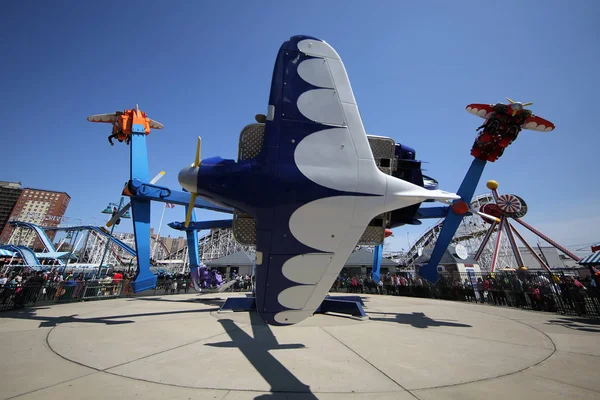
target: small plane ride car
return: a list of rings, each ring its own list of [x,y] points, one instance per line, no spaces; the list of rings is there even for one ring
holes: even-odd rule
[[[524,129],[546,132],[552,131],[555,127],[553,123],[535,115],[531,111],[524,108],[534,103],[520,103],[507,98],[510,104],[506,104],[498,103],[493,105],[489,104],[471,104],[466,107],[467,112],[478,116],[487,120],[477,130],[479,132],[471,151],[471,155],[481,160],[493,162],[502,156],[504,149],[510,145],[517,137],[521,130]]]

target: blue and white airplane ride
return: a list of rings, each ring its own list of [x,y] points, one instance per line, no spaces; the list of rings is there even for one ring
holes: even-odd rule
[[[252,216],[256,225],[256,309],[266,323],[276,325],[295,324],[311,316],[320,305],[370,222],[377,215],[415,205],[428,200],[447,202],[461,198],[456,194],[438,190],[430,190],[384,173],[377,167],[344,65],[336,51],[324,41],[309,36],[294,36],[280,47],[273,74],[267,115],[245,128],[262,129],[262,136],[246,145],[258,147],[257,151],[244,154],[242,143],[238,161],[216,157],[200,160],[200,138],[194,163],[179,172],[179,182],[192,196],[192,204],[197,196]],[[191,206],[185,223],[189,225]]]

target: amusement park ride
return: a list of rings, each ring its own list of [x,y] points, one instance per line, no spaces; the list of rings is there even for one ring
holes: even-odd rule
[[[130,196],[138,265],[134,288],[136,292],[155,286],[156,277],[150,272],[150,201],[167,202],[186,206],[186,222],[170,223],[171,227],[186,231],[193,281],[199,277],[198,241],[197,230],[232,226],[236,241],[256,247],[256,279],[255,302],[258,313],[269,324],[284,325],[298,323],[325,306],[327,293],[357,244],[375,246],[380,259],[381,245],[389,229],[406,224],[417,224],[424,218],[446,218],[427,266],[421,267],[418,273],[430,282],[437,282],[437,266],[463,217],[475,213],[495,224],[504,224],[504,216],[492,210],[473,210],[469,205],[487,161],[496,161],[522,129],[548,131],[554,129],[554,125],[524,109],[526,105],[509,100],[510,105],[470,104],[466,111],[487,119],[470,153],[475,157],[456,195],[437,189],[437,182],[423,175],[414,150],[389,138],[366,134],[343,62],[335,50],[324,41],[309,36],[296,36],[282,44],[276,59],[266,115],[255,115],[256,122],[244,127],[240,135],[237,161],[216,157],[201,159],[201,141],[199,137],[194,162],[180,171],[178,179],[185,191],[175,191],[148,181],[146,137],[152,129],[161,129],[162,125],[150,119],[139,108],[89,117],[88,121],[112,123],[112,136],[130,145],[130,178],[122,194]],[[194,207],[234,214],[232,219],[195,222]],[[339,300],[338,309],[360,307],[357,302]],[[442,201],[446,206],[421,208],[421,204],[428,201]]]
[[[509,105],[501,104],[490,105],[484,104],[470,104],[467,108],[468,112],[486,119],[486,122],[476,130],[481,130],[476,139],[471,152],[471,155],[481,160],[493,162],[497,160],[503,153],[505,148],[509,146],[517,137],[521,130],[524,129],[546,132],[552,131],[555,128],[553,123],[535,115],[529,110],[523,108],[533,104],[532,102],[522,104],[507,98]]]
[[[491,180],[487,182],[487,186],[492,192],[494,203],[489,203],[482,205],[481,210],[485,213],[499,218],[499,222],[491,221],[491,225],[474,257],[478,261],[495,230],[497,230],[497,237],[490,269],[492,273],[494,272],[499,254],[499,246],[501,242],[501,237],[503,233],[507,235],[513,253],[520,269],[525,267],[522,256],[516,241],[515,236],[521,241],[540,265],[550,273],[551,273],[550,267],[534,250],[508,220],[511,219],[522,225],[533,233],[564,253],[575,261],[579,261],[580,258],[521,219],[526,215],[528,209],[527,204],[521,197],[511,194],[498,195],[497,189],[499,185],[496,181]]]

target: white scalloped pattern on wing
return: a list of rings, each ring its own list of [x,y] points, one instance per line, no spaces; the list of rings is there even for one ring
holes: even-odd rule
[[[526,129],[538,131],[543,132],[548,132],[553,130],[554,129],[552,126],[548,127],[542,124],[536,124],[538,123],[532,121],[524,125],[523,128]]]
[[[473,107],[468,107],[466,108],[467,112],[468,112],[472,114],[483,118],[488,119],[492,113],[484,109],[480,109]]]

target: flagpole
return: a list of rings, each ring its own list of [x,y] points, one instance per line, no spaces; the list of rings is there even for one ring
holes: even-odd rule
[[[154,256],[158,242],[160,239],[160,231],[162,226],[163,220],[165,214],[166,206],[167,203],[162,203],[164,204],[162,213],[160,221],[159,226],[157,233],[157,237],[150,257],[152,260],[154,257]]]

